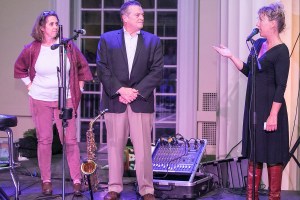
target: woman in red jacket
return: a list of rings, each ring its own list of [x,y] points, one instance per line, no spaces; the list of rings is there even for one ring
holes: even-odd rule
[[[52,195],[51,172],[51,164],[53,132],[52,129],[53,122],[55,122],[59,132],[61,141],[63,143],[62,121],[59,115],[61,113],[58,107],[58,87],[57,68],[59,66],[59,48],[51,50],[51,46],[58,43],[59,18],[54,11],[44,11],[37,19],[33,27],[31,35],[34,41],[27,45],[25,47],[17,59],[14,68],[14,77],[22,80],[26,85],[28,90],[31,113],[37,131],[38,147],[38,162],[41,174],[42,184],[42,193],[48,195]],[[80,159],[80,154],[76,136],[76,113],[80,100],[84,85],[84,81],[92,80],[92,76],[87,62],[85,58],[76,46],[70,41],[66,46],[66,78],[67,82],[66,107],[71,108],[75,111],[72,115],[72,119],[68,119],[68,124],[64,138],[64,142],[66,147],[66,155],[74,188],[74,195],[81,195],[81,182]]]

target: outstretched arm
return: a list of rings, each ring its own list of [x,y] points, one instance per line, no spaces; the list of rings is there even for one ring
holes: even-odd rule
[[[238,58],[234,56],[228,48],[223,45],[218,46],[220,47],[214,46],[213,47],[218,53],[224,57],[229,58],[237,68],[238,70],[242,70],[243,68],[243,62]]]

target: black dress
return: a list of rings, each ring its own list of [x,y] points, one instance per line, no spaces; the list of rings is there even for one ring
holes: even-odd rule
[[[283,163],[284,164],[288,162],[289,150],[289,135],[287,110],[284,97],[288,76],[290,62],[289,59],[289,52],[287,46],[284,44],[279,44],[270,49],[262,55],[259,59],[261,66],[261,70],[256,70],[256,117],[257,121],[256,126],[256,139],[255,143],[256,147],[256,161],[271,164]],[[244,113],[243,128],[242,155],[253,160],[253,154],[251,145],[253,136],[253,112],[251,100],[252,94],[252,70],[251,68],[252,64],[251,53],[248,58],[247,65],[245,62],[241,72],[248,77],[248,81],[247,88]],[[283,103],[282,104],[278,114],[277,127],[277,131],[268,132],[264,130],[264,125],[270,113],[273,102]],[[267,40],[262,38],[257,40],[254,44],[257,53],[260,51],[262,44]]]

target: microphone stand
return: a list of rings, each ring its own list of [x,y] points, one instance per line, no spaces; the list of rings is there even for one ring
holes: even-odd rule
[[[249,41],[251,41],[252,47],[250,52],[251,54],[251,59],[252,59],[251,63],[252,81],[251,85],[252,89],[252,101],[249,103],[253,105],[251,107],[250,105],[250,109],[252,107],[253,112],[252,119],[252,133],[253,137],[251,143],[251,151],[253,155],[253,168],[252,191],[252,199],[255,199],[255,182],[256,176],[255,178],[256,172],[256,126],[257,122],[256,113],[256,62],[258,66],[259,71],[260,69],[261,71],[261,67],[258,60],[258,55],[254,46],[254,42],[256,42],[252,39]]]
[[[77,33],[72,37],[68,39],[63,39],[63,30],[62,25],[59,25],[59,44],[55,44],[50,47],[53,51],[59,47],[59,60],[60,66],[57,70],[58,82],[58,109],[61,111],[58,118],[62,119],[63,134],[62,135],[63,140],[62,143],[63,147],[63,151],[62,176],[62,199],[65,200],[65,147],[65,133],[67,126],[68,128],[68,124],[67,120],[72,119],[72,113],[73,109],[71,108],[66,108],[67,90],[67,80],[66,60],[67,62],[66,55],[67,45],[69,41],[74,39],[75,41],[78,37],[80,33]]]

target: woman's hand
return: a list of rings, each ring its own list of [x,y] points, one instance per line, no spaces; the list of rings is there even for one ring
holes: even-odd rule
[[[238,58],[236,58],[228,48],[223,45],[218,46],[220,47],[214,46],[212,46],[218,53],[224,57],[229,58],[231,60],[238,70],[242,70],[243,66],[243,62]]]
[[[28,92],[30,90],[32,83],[31,81],[27,86]]]
[[[272,105],[270,113],[268,119],[267,117],[266,126],[266,131],[276,131],[277,129],[278,114],[282,104],[277,102],[273,102]]]
[[[276,131],[277,129],[277,115],[270,115],[267,120],[266,123],[266,131]]]
[[[212,47],[221,55],[225,57],[230,58],[232,57],[232,53],[231,52],[228,48],[223,45],[218,46],[220,47],[214,46]]]

